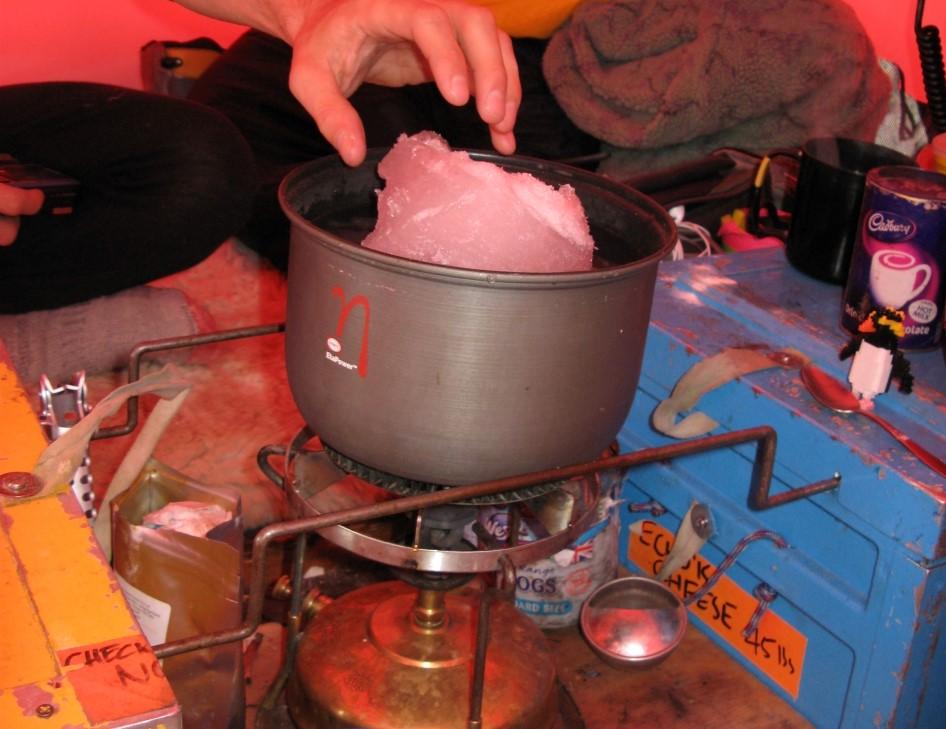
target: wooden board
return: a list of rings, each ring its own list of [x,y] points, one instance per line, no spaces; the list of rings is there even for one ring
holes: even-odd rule
[[[588,729],[659,728],[678,727],[692,729],[801,729],[813,726],[787,703],[754,678],[697,629],[690,625],[680,647],[662,663],[647,669],[617,669],[606,664],[595,655],[576,628],[547,631],[560,679],[576,703]]]

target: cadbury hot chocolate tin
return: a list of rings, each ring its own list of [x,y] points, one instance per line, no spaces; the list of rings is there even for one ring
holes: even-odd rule
[[[899,342],[901,349],[926,349],[936,346],[942,338],[946,266],[946,175],[906,166],[877,167],[867,175],[858,231],[843,299],[842,324],[850,333],[856,333],[860,324],[875,310],[892,309],[903,315],[903,335]]]

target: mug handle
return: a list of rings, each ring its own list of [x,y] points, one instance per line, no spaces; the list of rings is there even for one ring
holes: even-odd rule
[[[775,149],[762,156],[759,161],[750,190],[746,227],[748,232],[758,236],[776,236],[784,241],[789,227],[789,222],[780,219],[776,207],[770,199],[763,203],[763,192],[770,174],[770,166],[773,159],[784,157],[793,160],[796,164],[796,170],[801,161],[803,152],[801,147]],[[762,225],[762,207],[766,208],[767,217],[766,225]]]
[[[927,286],[931,278],[931,267],[925,263],[915,268],[916,271],[923,271],[924,276],[922,282],[914,287],[907,300],[911,300]]]

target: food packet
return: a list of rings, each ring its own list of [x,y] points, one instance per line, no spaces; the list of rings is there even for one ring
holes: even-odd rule
[[[200,484],[151,458],[133,483],[111,503],[113,569],[144,634],[153,646],[176,640],[236,628],[242,624],[242,580],[241,576],[243,531],[239,491],[232,488]],[[241,642],[235,642],[164,658],[162,667],[182,708],[184,726],[205,729],[240,729],[244,724],[244,680]],[[146,518],[176,502],[190,502],[209,507],[203,510],[228,512],[230,516],[200,537],[171,528],[144,525]]]

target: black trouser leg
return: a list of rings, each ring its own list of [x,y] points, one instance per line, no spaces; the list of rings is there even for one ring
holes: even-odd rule
[[[194,102],[103,85],[80,83],[51,83],[0,87],[0,150],[20,159],[57,169],[80,180],[81,190],[75,213],[65,216],[23,216],[19,236],[12,246],[0,248],[0,312],[8,313],[62,306],[136,286],[195,265],[246,224],[257,182],[252,156],[243,138],[224,116]]]

